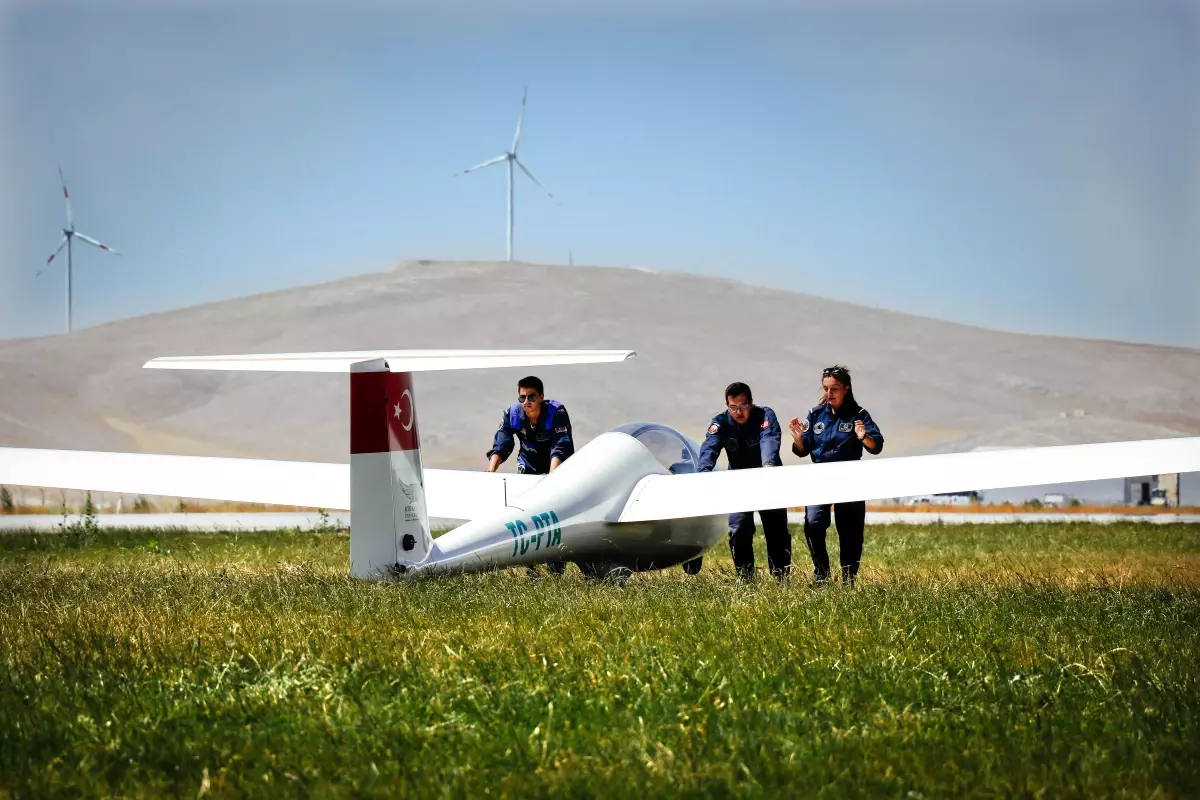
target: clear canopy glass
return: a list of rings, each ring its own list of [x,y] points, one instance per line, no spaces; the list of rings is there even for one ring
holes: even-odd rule
[[[683,474],[697,472],[699,456],[698,450],[694,443],[681,433],[670,427],[659,423],[649,422],[631,422],[612,429],[631,436],[639,441],[659,462],[665,468],[674,474]]]

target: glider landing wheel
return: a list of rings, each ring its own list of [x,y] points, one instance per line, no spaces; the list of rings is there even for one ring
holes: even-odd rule
[[[621,586],[633,575],[633,570],[627,567],[608,563],[587,562],[587,563],[575,562],[587,580],[611,582]]]

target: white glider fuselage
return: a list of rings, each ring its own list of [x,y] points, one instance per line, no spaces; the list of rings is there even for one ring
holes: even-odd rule
[[[669,427],[652,423],[634,423],[599,435],[529,489],[510,500],[504,509],[471,521],[433,540],[428,559],[401,559],[398,571],[405,576],[471,572],[561,560],[574,561],[585,574],[601,577],[615,570],[640,571],[670,567],[701,555],[725,536],[727,516],[715,516],[633,523],[616,522],[634,489],[645,476],[695,471],[698,454],[695,444]]]
[[[360,577],[412,577],[474,572],[562,560],[575,562],[585,574],[603,577],[615,570],[640,571],[670,567],[701,555],[725,533],[727,516],[696,517],[623,523],[619,521],[635,489],[645,477],[696,473],[699,460],[698,445],[671,427],[651,422],[632,422],[602,434],[568,457],[552,472],[505,493],[503,500],[435,540],[430,533],[420,446],[419,419],[410,372],[392,371],[386,358],[355,362],[350,366],[351,472],[351,574]]]

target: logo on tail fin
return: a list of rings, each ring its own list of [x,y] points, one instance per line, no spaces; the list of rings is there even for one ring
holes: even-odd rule
[[[401,401],[407,396],[407,423],[400,423],[404,431],[411,431],[414,420],[414,404],[413,397],[409,389],[405,388],[401,394]],[[398,402],[394,405],[393,414],[396,420],[402,420],[401,403]]]
[[[402,481],[398,480],[402,491],[410,502],[413,502],[415,491],[415,484],[409,484]]]
[[[401,491],[408,501],[404,508],[404,518],[406,522],[416,522],[420,519],[417,513],[414,509],[414,504],[416,500],[417,492],[420,487],[417,483],[406,483],[398,477],[396,479]]]

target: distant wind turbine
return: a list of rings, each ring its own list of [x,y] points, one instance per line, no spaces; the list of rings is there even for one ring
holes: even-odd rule
[[[514,177],[513,164],[517,166],[558,205],[562,206],[551,192],[546,188],[518,158],[517,153],[525,113],[527,88],[523,92],[521,110],[512,146],[510,150],[501,155],[457,173],[455,177],[499,163],[508,162],[508,208],[507,231],[507,259],[510,263],[513,258]]]
[[[62,172],[61,166],[59,166],[60,180],[62,187],[66,206],[67,226],[62,229],[63,237],[55,251],[51,254],[47,261],[39,270],[35,278],[48,266],[65,246],[68,254],[66,273],[66,329],[69,334],[72,329],[72,239],[76,237],[92,245],[117,255],[122,255],[109,246],[75,230],[70,199]]]

